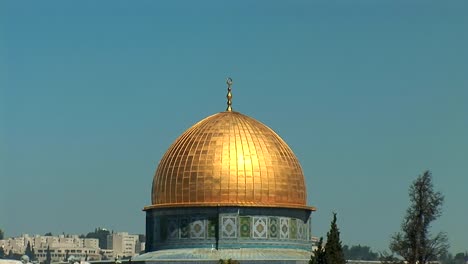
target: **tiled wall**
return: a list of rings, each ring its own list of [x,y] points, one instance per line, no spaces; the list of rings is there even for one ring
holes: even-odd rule
[[[311,247],[311,233],[310,218],[299,217],[293,213],[289,217],[284,214],[270,215],[265,215],[264,211],[256,215],[251,212],[248,214],[243,214],[238,211],[232,210],[222,213],[214,214],[207,212],[204,213],[196,210],[187,210],[183,211],[177,211],[159,212],[149,217],[153,220],[148,222],[153,226],[148,226],[152,233],[148,237],[152,246],[151,250],[169,248],[181,248],[192,247],[196,248],[217,247],[235,248],[248,247],[273,247],[306,248]],[[268,213],[275,213],[274,209]]]

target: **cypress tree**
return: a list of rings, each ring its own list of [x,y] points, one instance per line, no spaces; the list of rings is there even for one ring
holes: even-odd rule
[[[65,255],[64,262],[68,262],[69,254],[69,250],[66,250],[65,252],[66,254]]]
[[[32,246],[31,249],[31,261],[37,260],[36,259],[36,258],[34,246]]]
[[[342,245],[340,238],[340,233],[336,223],[337,217],[336,218],[337,213],[333,213],[333,219],[331,223],[330,231],[327,234],[327,241],[325,247],[325,253],[326,263],[333,264],[345,264],[346,262],[344,256]]]
[[[315,248],[314,253],[311,257],[311,259],[309,262],[309,264],[327,264],[325,250],[322,245],[323,245],[323,237],[320,237],[320,239],[316,250]]]
[[[29,240],[25,251],[25,255],[28,256],[31,261],[32,261],[33,252],[32,251],[31,246]]]
[[[46,257],[45,264],[51,264],[52,261],[51,256],[50,250],[50,246],[48,245],[46,253]]]

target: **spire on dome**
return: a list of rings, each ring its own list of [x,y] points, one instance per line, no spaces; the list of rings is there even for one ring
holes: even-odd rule
[[[226,96],[228,100],[227,103],[227,107],[226,111],[227,111],[231,112],[232,110],[232,98],[231,87],[233,83],[232,79],[229,77],[228,77],[226,82],[228,86],[228,91],[227,96]]]

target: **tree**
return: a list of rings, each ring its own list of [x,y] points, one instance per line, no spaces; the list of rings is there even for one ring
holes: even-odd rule
[[[36,260],[36,258],[34,246],[32,246],[31,249],[31,255],[30,260],[32,261]]]
[[[318,248],[314,250],[313,255],[311,255],[311,260],[310,258],[309,264],[326,264],[326,257],[325,250],[322,245],[323,245],[323,237],[320,237],[317,247]]]
[[[433,237],[430,235],[429,230],[431,223],[441,215],[442,211],[442,206],[444,199],[443,195],[439,192],[434,191],[432,180],[432,176],[429,171],[425,171],[423,175],[419,175],[417,179],[413,182],[409,189],[410,206],[407,210],[401,226],[401,231],[393,235],[390,244],[390,250],[394,253],[402,258],[410,264],[425,264],[431,261],[436,260],[442,255],[447,252],[448,246],[446,233],[439,233]]]
[[[107,260],[107,258],[102,250],[101,249],[99,253],[101,256],[101,260]]]
[[[465,264],[468,260],[468,252],[466,253],[464,253],[460,252],[455,255],[453,259],[454,259],[455,264]]]
[[[107,236],[110,235],[110,231],[104,228],[96,228],[94,232],[91,232],[86,235],[86,238],[95,238],[99,240],[99,247],[102,249],[106,249],[107,247]]]
[[[378,253],[373,252],[369,246],[354,245],[350,247],[346,245],[343,248],[343,252],[346,260],[363,260],[368,261],[377,260],[380,258],[379,257]]]
[[[464,264],[468,262],[468,252],[462,253],[464,252],[459,252],[454,256],[450,253],[446,253],[440,256],[439,261],[443,264]]]
[[[0,259],[4,259],[5,257],[5,252],[3,246],[1,246],[0,249]]]
[[[51,255],[50,246],[48,246],[46,252],[46,257],[45,264],[51,264],[52,260]]]
[[[25,251],[25,255],[28,256],[31,261],[32,261],[33,253],[30,242],[28,240],[28,243]]]
[[[45,236],[52,236],[54,235],[50,232],[48,232],[43,235]]]
[[[230,258],[231,259],[224,260],[226,259],[221,259],[217,262],[220,264],[239,264],[239,261],[235,260],[234,260]]]
[[[333,212],[333,219],[331,223],[330,231],[327,234],[327,241],[325,247],[325,249],[326,263],[335,264],[344,264],[346,263],[343,252],[342,245],[340,238],[340,233],[336,223],[337,218],[337,214]]]
[[[0,240],[3,240],[4,238],[4,232],[1,228],[0,230]]]

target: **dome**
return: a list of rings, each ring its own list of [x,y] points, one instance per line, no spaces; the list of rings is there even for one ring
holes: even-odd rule
[[[194,125],[182,134],[170,147],[161,159],[153,180],[152,193],[152,205],[145,208],[145,210],[164,207],[225,206],[238,206],[271,207],[315,209],[306,205],[306,190],[304,176],[298,160],[287,144],[271,129],[255,119],[234,111],[228,111],[215,114],[204,119]]]

